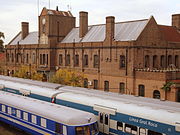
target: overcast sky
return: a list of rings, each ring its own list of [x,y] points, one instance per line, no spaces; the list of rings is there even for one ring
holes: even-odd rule
[[[154,16],[158,24],[171,25],[171,14],[180,14],[180,0],[50,0],[50,9],[56,9],[56,6],[59,6],[59,10],[65,11],[69,10],[67,5],[70,5],[70,9],[72,13],[76,18],[77,22],[76,24],[78,27],[79,11],[87,11],[89,16],[89,24],[101,24],[105,23],[105,16],[115,16],[115,21],[118,22],[134,20],[145,19],[149,18],[152,14]],[[5,33],[5,45],[21,30],[21,21],[28,21],[30,25],[30,31],[38,31],[38,0],[0,0],[0,31]],[[39,0],[39,14],[43,7],[49,8],[49,0]]]

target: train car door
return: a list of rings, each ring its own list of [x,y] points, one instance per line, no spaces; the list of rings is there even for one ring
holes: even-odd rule
[[[109,121],[109,114],[103,112],[99,112],[99,131],[106,134],[109,134],[109,126],[110,128]]]

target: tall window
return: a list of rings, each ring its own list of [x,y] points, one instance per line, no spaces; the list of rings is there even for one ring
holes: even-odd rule
[[[150,65],[149,55],[146,55],[145,58],[145,66],[144,64],[145,68],[148,68]]]
[[[79,66],[79,55],[77,55],[79,54],[75,55],[74,62],[74,66]]]
[[[48,65],[48,54],[46,54],[46,63],[44,64]]]
[[[94,55],[94,68],[98,68],[99,66],[99,56],[98,55]]]
[[[43,65],[45,65],[46,57],[45,53],[44,55],[43,53]]]
[[[154,90],[153,94],[153,98],[158,99],[160,99],[160,94],[159,90]]]
[[[168,55],[168,67],[171,63],[172,65],[172,55]]]
[[[123,93],[121,94],[125,93],[125,83],[121,82],[119,84],[119,93]]]
[[[40,65],[44,64],[43,63],[43,58],[41,53],[40,55]]]
[[[92,88],[97,89],[98,89],[98,80],[94,80],[94,87]]]
[[[12,52],[11,57],[11,61],[14,62],[14,54]]]
[[[163,55],[161,55],[161,59],[160,66],[163,68],[165,68],[166,64],[165,65],[166,61],[165,56]]]
[[[88,65],[88,55],[84,55],[84,61],[83,59],[84,63],[83,61],[85,67],[89,66]]]
[[[63,65],[63,55],[61,54],[59,54],[59,65]]]
[[[104,81],[104,91],[109,91],[109,81]]]
[[[9,53],[7,53],[6,58],[9,63]]]
[[[26,54],[26,63],[29,63],[29,54]]]
[[[66,61],[66,66],[69,66],[70,64],[70,54],[67,54],[66,56],[66,60],[65,63]]]
[[[16,63],[20,62],[19,61],[19,54],[17,52],[16,57]]]
[[[144,97],[145,95],[145,86],[143,85],[139,85],[138,88],[138,95]]]
[[[154,55],[153,58],[153,68],[157,68],[158,63],[157,59],[157,55]]]
[[[88,79],[86,77],[84,80],[84,88],[88,88]]]
[[[177,55],[175,55],[175,65],[177,69],[179,66],[179,56]]]
[[[120,55],[120,68],[124,68],[126,66],[125,61],[125,56],[124,55]]]
[[[32,56],[32,63],[35,64],[36,60],[35,53],[33,53]]]

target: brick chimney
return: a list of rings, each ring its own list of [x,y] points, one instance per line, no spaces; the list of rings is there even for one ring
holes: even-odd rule
[[[114,37],[115,27],[115,17],[113,16],[107,16],[106,19],[106,40],[108,41],[112,41]]]
[[[179,31],[180,29],[180,14],[173,14],[172,17],[172,26],[176,27]]]
[[[81,38],[85,36],[85,35],[88,31],[88,12],[81,11],[79,14],[79,26],[80,24],[79,29],[79,37]]]
[[[22,22],[21,25],[22,30],[21,31],[21,36],[22,34],[21,38],[22,36],[22,41],[29,33],[29,23],[27,22]]]

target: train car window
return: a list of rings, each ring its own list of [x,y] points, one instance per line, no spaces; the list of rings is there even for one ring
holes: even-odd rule
[[[137,127],[129,124],[125,124],[125,132],[130,133],[134,135],[138,134],[137,133]]]
[[[37,117],[35,115],[31,115],[31,119],[32,123],[37,124]]]
[[[6,112],[6,108],[5,105],[2,105],[2,112]]]
[[[142,128],[140,128],[139,131],[139,135],[146,135],[146,129]]]
[[[16,110],[16,116],[19,118],[21,118],[21,114],[20,110]]]
[[[56,134],[56,135],[60,135],[63,134],[63,125],[59,123],[57,123],[55,124],[56,128],[55,130]]]
[[[91,125],[90,126],[91,135],[96,135],[94,134],[98,133],[98,127],[97,123],[95,123]]]
[[[76,127],[75,131],[76,129],[76,135],[90,135],[90,130],[89,126],[85,126],[83,127]]]
[[[105,124],[108,125],[109,121],[109,117],[107,113],[105,116]]]
[[[119,130],[123,131],[123,123],[118,121],[117,124],[117,130]]]
[[[12,108],[10,107],[8,107],[8,114],[12,114]]]
[[[41,126],[46,128],[46,119],[42,118],[41,119]]]
[[[160,133],[154,131],[148,130],[148,135],[162,135],[164,134]]]
[[[23,113],[23,119],[27,121],[28,121],[28,113],[24,112]]]
[[[103,113],[100,113],[100,123],[103,123]]]

